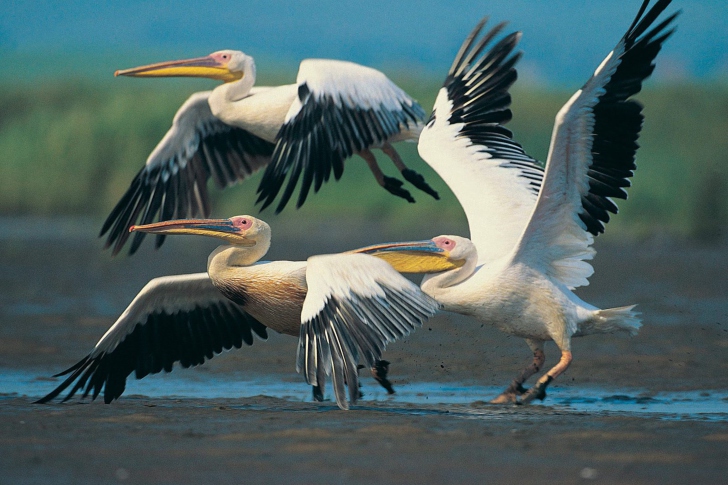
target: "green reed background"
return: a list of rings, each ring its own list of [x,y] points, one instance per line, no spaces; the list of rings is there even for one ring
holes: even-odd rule
[[[96,83],[92,78],[64,79],[43,78],[23,84],[5,75],[0,82],[0,215],[89,215],[101,219],[113,207],[150,152],[169,127],[175,111],[192,91],[212,88],[216,84],[187,80],[144,80],[114,79]],[[638,98],[645,106],[645,124],[629,201],[620,201],[620,214],[615,217],[607,234],[645,236],[664,231],[706,240],[716,239],[728,219],[728,86],[700,84],[658,85],[649,82]],[[448,220],[465,221],[461,209],[443,182],[418,158],[415,143],[402,143],[397,146],[407,163],[422,173],[442,195],[441,202],[410,188],[418,203],[409,204],[388,194],[377,185],[361,159],[348,160],[342,181],[324,185],[319,196],[311,196],[299,212],[289,205],[282,217],[300,222],[323,217],[352,217],[406,225]],[[545,161],[555,113],[573,92],[547,89],[520,84],[512,90],[514,119],[508,126],[530,154]],[[258,177],[223,192],[212,189],[215,216],[258,212],[254,205]],[[441,78],[388,74],[429,111],[440,84]],[[259,85],[293,82],[279,74],[260,78]],[[391,175],[397,174],[386,158],[381,158],[383,170]],[[272,210],[265,211],[264,217],[273,218]]]

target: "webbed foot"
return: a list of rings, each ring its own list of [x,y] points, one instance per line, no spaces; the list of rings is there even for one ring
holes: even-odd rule
[[[372,375],[377,382],[386,390],[388,394],[394,394],[395,392],[391,383],[387,378],[390,362],[383,360],[375,361],[375,365],[371,369]]]
[[[323,402],[324,400],[324,396],[323,389],[319,386],[312,386],[312,390],[313,400],[317,402]]]
[[[404,179],[413,185],[417,188],[430,195],[435,199],[438,200],[440,199],[438,192],[431,188],[431,186],[427,183],[422,175],[418,173],[411,169],[408,168],[401,171]]]
[[[546,389],[550,383],[553,379],[552,377],[547,375],[545,380],[540,380],[524,393],[516,403],[517,404],[528,404],[536,399],[543,401],[547,396]]]
[[[410,203],[414,203],[415,201],[411,194],[407,190],[402,188],[403,182],[400,180],[392,177],[384,176],[383,179],[383,187],[389,192],[406,200]]]
[[[492,404],[505,404],[510,403],[519,404],[519,396],[520,396],[527,392],[520,382],[514,380],[506,390],[501,394],[489,402]]]

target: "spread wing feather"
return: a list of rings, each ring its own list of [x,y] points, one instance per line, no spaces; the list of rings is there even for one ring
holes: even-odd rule
[[[481,263],[507,255],[512,250],[526,223],[535,203],[543,176],[543,170],[538,162],[526,154],[521,146],[512,139],[511,132],[504,126],[511,118],[509,89],[517,77],[514,67],[521,55],[513,52],[521,35],[516,32],[506,36],[486,50],[503,28],[504,24],[499,24],[481,36],[481,32],[487,21],[483,19],[464,42],[437,97],[433,112],[421,134],[418,147],[420,155],[440,175],[457,197],[468,218],[471,240],[476,245]]]
[[[373,256],[349,253],[345,254],[314,256],[308,260],[306,278],[308,289],[301,316],[301,328],[297,358],[297,371],[302,372],[309,383],[317,383],[323,374],[331,374],[336,400],[341,408],[348,409],[345,387],[349,390],[349,401],[356,402],[359,393],[357,367],[361,363],[369,367],[379,360],[387,344],[406,336],[438,311],[439,304],[421,291],[418,287],[394,270],[388,263]]]
[[[673,32],[675,28],[668,28],[679,12],[673,14],[648,31],[671,0],[660,0],[645,14],[649,0],[645,0],[637,16],[627,32],[586,83],[562,108],[557,115],[541,190],[536,206],[514,252],[514,259],[536,267],[571,288],[586,285],[594,269],[585,261],[593,257],[592,238],[602,232],[611,212],[616,213],[618,208],[611,198],[627,198],[626,190],[634,170],[638,137],[643,123],[642,106],[630,97],[640,91],[643,82],[654,70],[654,61],[664,42]]]
[[[131,237],[128,229],[131,225],[166,220],[210,215],[210,199],[207,189],[207,182],[212,178],[218,188],[225,188],[245,179],[270,162],[274,145],[240,128],[229,126],[213,116],[208,103],[209,91],[194,93],[176,113],[171,128],[149,156],[145,165],[134,178],[129,188],[112,210],[103,225],[100,236],[108,234],[105,247],[111,247],[113,254],[117,254]],[[130,250],[130,255],[137,251],[146,234],[138,231],[134,236]],[[156,247],[161,246],[165,236],[157,236]]]
[[[312,187],[316,193],[325,181],[329,180],[332,171],[336,180],[341,177],[344,167],[343,162],[354,154],[368,148],[380,146],[392,137],[406,131],[418,132],[425,115],[420,105],[378,70],[345,61],[317,59],[307,59],[301,63],[297,78],[297,95],[278,134],[272,162],[266,170],[258,190],[262,210],[276,199],[288,176],[288,180],[275,212],[279,212],[287,205],[300,179],[301,183],[296,207],[301,207]]]
[[[227,349],[240,348],[243,344],[252,345],[254,334],[263,339],[267,338],[266,327],[245,312],[241,307],[225,298],[213,285],[206,273],[165,277],[151,280],[85,358],[55,377],[69,375],[57,388],[37,402],[46,403],[71,387],[63,401],[70,400],[79,390],[95,399],[103,391],[104,402],[109,403],[121,396],[125,389],[127,377],[133,373],[138,380],[149,374],[171,371],[176,362],[185,368],[198,365]]]

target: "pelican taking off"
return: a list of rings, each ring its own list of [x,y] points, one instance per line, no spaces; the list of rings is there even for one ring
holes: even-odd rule
[[[117,398],[124,392],[127,377],[133,372],[139,380],[148,374],[171,371],[176,362],[185,367],[198,365],[222,351],[253,344],[253,334],[266,339],[266,328],[299,338],[297,370],[303,373],[307,382],[323,389],[326,374],[331,374],[336,401],[343,410],[348,408],[345,386],[349,387],[349,399],[354,403],[359,395],[357,365],[361,360],[371,367],[379,360],[386,344],[410,333],[436,312],[439,305],[394,269],[387,261],[407,272],[426,272],[450,270],[464,263],[450,258],[450,254],[432,241],[382,244],[340,254],[312,256],[306,261],[260,261],[270,246],[270,227],[263,221],[250,216],[237,216],[229,219],[177,220],[135,227],[131,230],[160,234],[193,234],[217,237],[229,243],[215,249],[208,259],[207,273],[161,277],[149,282],[85,358],[59,375],[71,374],[56,389],[38,402],[48,402],[73,384],[64,401],[81,389],[95,399],[103,389],[106,404]]]
[[[417,141],[425,114],[420,105],[378,70],[339,60],[308,59],[301,62],[296,83],[277,87],[254,87],[256,70],[253,58],[239,51],[222,50],[200,58],[160,63],[119,71],[114,75],[142,77],[204,77],[222,81],[222,85],[212,90],[193,94],[174,116],[173,125],[149,156],[146,163],[104,223],[100,235],[108,234],[106,245],[118,254],[128,238],[130,225],[198,216],[209,217],[210,205],[206,184],[211,177],[221,189],[245,179],[261,168],[267,167],[257,192],[263,209],[275,200],[287,177],[288,181],[275,212],[283,210],[301,178],[297,207],[303,204],[311,187],[317,192],[332,172],[337,180],[342,176],[345,160],[355,154],[363,157],[380,185],[393,194],[415,202],[401,180],[385,176],[370,149],[379,148],[390,158],[406,180],[436,198],[440,198],[421,175],[406,167],[391,143],[404,140]],[[133,253],[141,244],[144,234],[138,232],[129,251]],[[158,248],[164,239],[161,235],[156,242]]]
[[[422,132],[418,146],[420,155],[446,182],[464,208],[479,261],[442,274],[425,276],[421,288],[447,310],[472,316],[507,333],[525,338],[533,353],[533,361],[494,402],[527,402],[544,397],[548,384],[567,369],[572,360],[571,337],[619,331],[634,335],[642,324],[632,306],[601,310],[583,301],[571,291],[586,284],[594,268],[587,262],[595,253],[591,245],[617,207],[611,198],[626,198],[625,188],[633,174],[637,140],[643,122],[642,105],[629,98],[640,91],[643,80],[653,72],[655,59],[666,39],[675,31],[669,27],[679,12],[652,26],[671,0],[660,0],[646,13],[649,0],[645,0],[629,29],[588,80],[557,113],[545,170],[513,140],[504,125],[511,119],[509,89],[516,77],[514,66],[521,55],[512,53],[521,34],[509,34],[484,53],[486,47],[504,27],[502,23],[481,37],[482,21],[464,42],[437,97],[431,117]],[[561,351],[561,360],[526,391],[522,384],[541,369],[545,361],[544,342],[553,340]],[[464,242],[452,236],[443,246],[452,252]]]

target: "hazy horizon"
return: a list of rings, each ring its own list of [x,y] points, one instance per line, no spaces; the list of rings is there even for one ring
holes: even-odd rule
[[[378,0],[366,3],[346,1],[297,2],[292,4],[274,0],[239,2],[224,0],[211,5],[197,0],[170,2],[133,1],[105,3],[75,0],[65,2],[21,0],[2,6],[0,20],[0,60],[4,78],[48,71],[83,74],[85,69],[113,72],[123,62],[141,63],[167,56],[190,57],[225,48],[241,49],[263,61],[280,65],[296,65],[302,58],[319,57],[344,59],[381,67],[443,76],[463,39],[481,17],[489,14],[492,22],[509,20],[508,30],[522,30],[524,58],[518,66],[522,78],[555,86],[583,81],[623,34],[640,6],[641,1],[607,0],[598,3],[575,0],[519,0],[480,5],[463,1],[442,3],[435,0],[393,3]],[[723,0],[705,0],[690,2],[675,1],[668,11],[683,10],[676,35],[666,44],[655,74],[655,80],[722,80],[728,78],[728,14]],[[83,62],[85,54],[95,67]],[[67,55],[69,68],[63,68]]]

